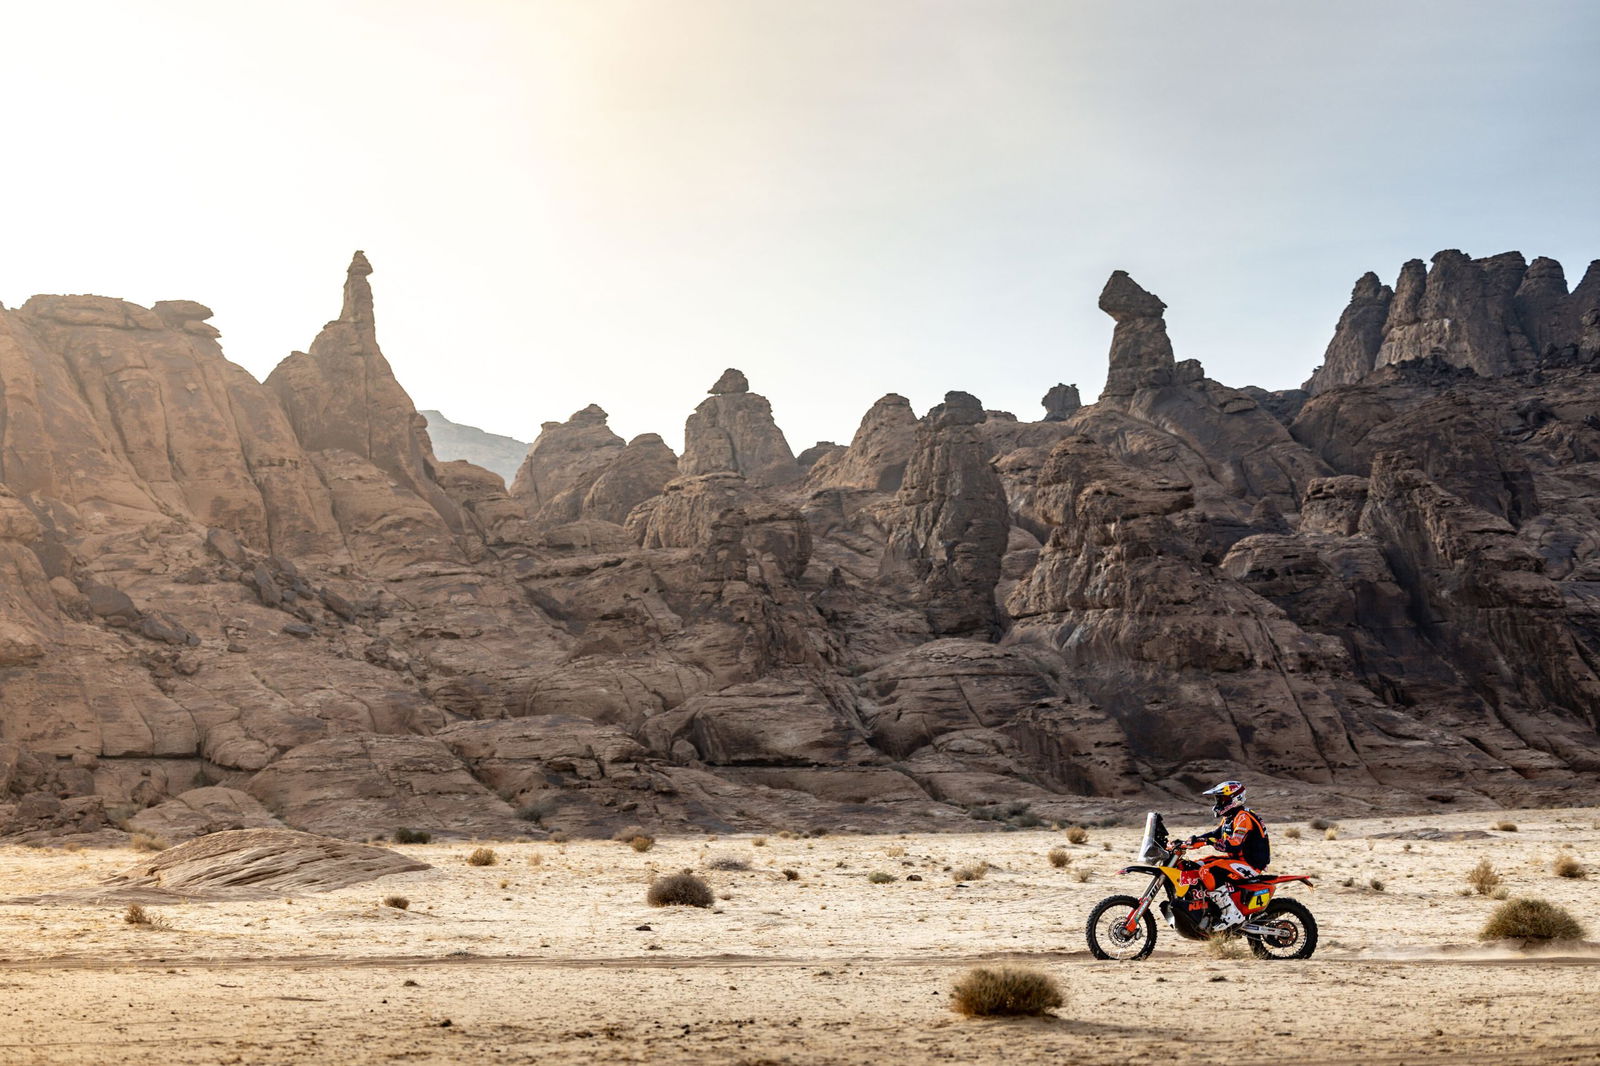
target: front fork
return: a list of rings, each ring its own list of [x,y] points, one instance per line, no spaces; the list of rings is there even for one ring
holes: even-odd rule
[[[1151,882],[1145,893],[1140,897],[1136,906],[1130,913],[1124,924],[1124,931],[1129,934],[1135,933],[1140,921],[1147,912],[1162,884],[1164,877],[1159,875],[1152,878]]]

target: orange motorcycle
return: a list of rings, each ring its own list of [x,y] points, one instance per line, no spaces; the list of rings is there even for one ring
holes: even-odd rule
[[[1150,883],[1141,896],[1115,895],[1102,900],[1092,910],[1086,924],[1086,937],[1091,955],[1101,960],[1136,961],[1149,957],[1157,941],[1157,927],[1152,909],[1156,904],[1167,925],[1182,938],[1200,941],[1229,936],[1244,936],[1254,956],[1264,959],[1307,959],[1314,953],[1318,939],[1317,921],[1299,900],[1275,895],[1278,888],[1294,881],[1312,887],[1311,878],[1302,875],[1264,876],[1232,886],[1233,901],[1247,921],[1231,928],[1220,928],[1216,905],[1206,898],[1199,876],[1200,863],[1180,857],[1188,847],[1170,840],[1160,814],[1149,812],[1137,864],[1123,868],[1119,874],[1150,874]]]

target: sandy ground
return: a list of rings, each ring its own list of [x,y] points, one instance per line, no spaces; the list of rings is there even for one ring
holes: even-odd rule
[[[1323,944],[1308,963],[1219,958],[1163,929],[1153,957],[1141,963],[1094,962],[1085,951],[1081,925],[1101,897],[1142,888],[1140,879],[1115,875],[1137,843],[1136,828],[1094,829],[1082,846],[1051,830],[941,836],[671,838],[642,854],[616,842],[496,845],[496,866],[467,866],[465,844],[401,847],[436,867],[314,897],[151,907],[171,929],[129,926],[119,905],[0,903],[0,1063],[708,1063],[1137,1062],[1600,1063],[1600,945],[1580,944],[1541,954],[1479,946],[1475,935],[1496,902],[1460,894],[1466,870],[1490,856],[1512,892],[1566,905],[1600,936],[1600,809],[1506,812],[1520,830],[1462,842],[1378,839],[1372,834],[1422,828],[1490,830],[1501,814],[1342,821],[1335,841],[1308,829],[1295,841],[1274,823],[1275,872],[1318,876],[1318,889],[1294,891],[1318,916]],[[948,1010],[949,987],[972,964],[1019,961],[1055,976],[1069,1000],[1054,1020],[964,1020]],[[135,852],[0,848],[0,899],[83,889],[137,861]],[[750,870],[705,873],[721,898],[714,910],[647,907],[643,898],[650,876],[729,855],[748,861]],[[1559,879],[1549,865],[1563,846],[1595,870],[1592,880]],[[948,869],[983,860],[993,867],[984,879],[957,885]],[[1073,866],[1053,869],[1045,853],[1065,844]],[[408,911],[380,905],[390,893],[409,898]],[[877,869],[897,876],[891,884],[868,882]]]

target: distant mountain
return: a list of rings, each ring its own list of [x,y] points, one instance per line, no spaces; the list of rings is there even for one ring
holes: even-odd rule
[[[429,434],[437,457],[443,460],[466,460],[501,475],[509,487],[529,448],[529,443],[507,436],[490,433],[472,426],[452,422],[438,411],[427,410],[420,412],[427,420]]]

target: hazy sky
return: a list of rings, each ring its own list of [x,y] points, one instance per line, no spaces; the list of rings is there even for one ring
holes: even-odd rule
[[[526,0],[0,3],[0,300],[13,307],[34,292],[92,292],[140,302],[189,297],[211,305],[228,355],[261,377],[337,312],[343,270],[356,247],[372,258],[381,341],[417,406],[520,438],[595,401],[624,436],[656,430],[677,446],[685,417],[725,366],[739,366],[768,398],[796,451],[822,437],[845,442],[874,398],[898,390],[921,410],[956,388],[1029,419],[1057,380],[1099,393],[1111,324],[1094,303],[1108,272],[1122,267],[1165,300],[1176,349],[1231,385],[1295,386],[1316,364],[1356,276],[1453,246],[1481,256],[1509,249],[1561,258],[1573,283],[1600,246],[1600,3],[1109,0]]]

